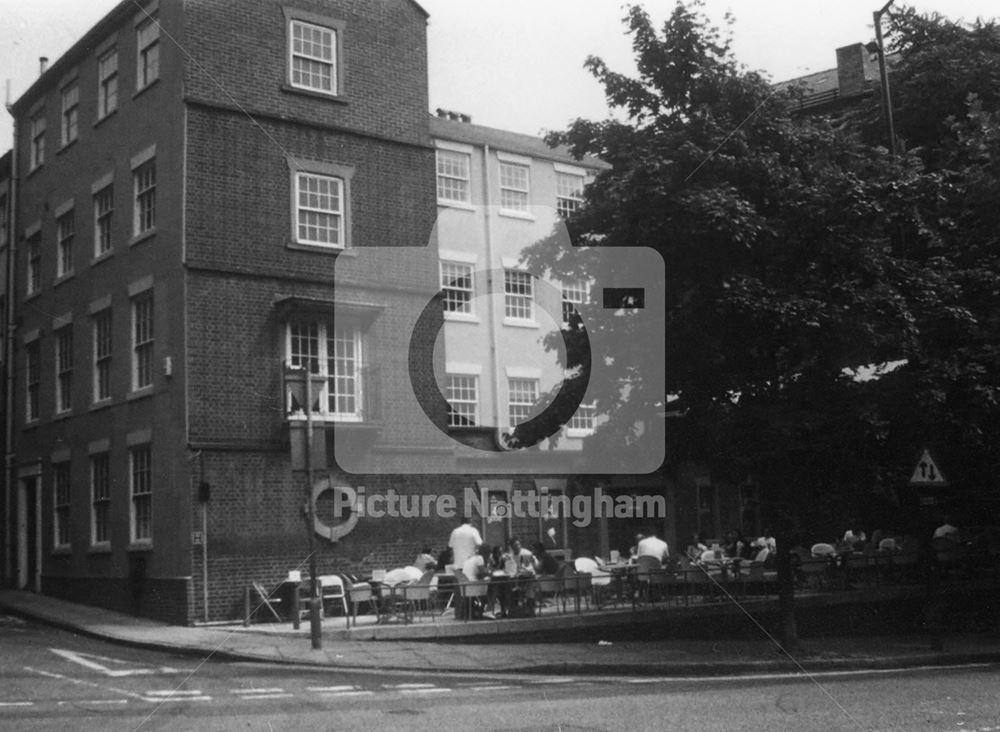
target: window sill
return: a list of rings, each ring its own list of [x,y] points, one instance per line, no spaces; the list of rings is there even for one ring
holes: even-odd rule
[[[73,146],[77,142],[79,138],[77,137],[73,139],[64,143],[56,150],[56,154],[60,155]]]
[[[530,213],[521,211],[500,209],[498,211],[498,215],[505,217],[528,221],[535,221],[536,217]]]
[[[346,251],[346,247],[342,246],[328,245],[304,242],[292,240],[287,244],[287,248],[300,251],[309,251],[317,253],[338,253]]]
[[[287,83],[280,85],[281,92],[309,97],[314,99],[332,102],[343,105],[346,105],[350,102],[342,95],[318,91],[306,88],[297,87]]]
[[[54,288],[68,281],[73,279],[75,276],[75,271],[71,271],[58,276],[53,282],[53,286]]]
[[[153,87],[156,86],[159,81],[159,76],[149,82],[144,86],[136,90],[132,95],[132,99],[135,99],[148,90]]]
[[[50,555],[57,556],[69,556],[73,554],[71,545],[61,545],[53,547]]]
[[[111,397],[91,404],[88,410],[90,412],[94,412],[109,408],[113,403]]]
[[[472,212],[473,212],[477,209],[469,203],[445,199],[437,199],[437,205],[439,206]]]
[[[478,324],[481,322],[479,317],[473,314],[466,314],[462,313],[445,311],[443,314],[445,320],[451,322],[456,322],[474,324]]]
[[[593,429],[571,428],[566,428],[566,438],[576,438],[576,439],[588,437],[595,433]]]
[[[44,167],[44,162],[30,169],[26,175],[26,179],[29,179],[35,175],[39,171]]]
[[[27,303],[28,302],[41,296],[42,290],[40,289],[25,295],[23,302]]]
[[[155,226],[141,233],[135,235],[129,240],[128,246],[131,247],[139,244],[154,237],[157,231]]]
[[[359,415],[341,415],[313,414],[312,419],[313,422],[320,422],[326,424],[360,424],[364,422],[363,418]],[[304,423],[306,420],[306,415],[300,411],[287,417],[288,421],[294,423]]]
[[[536,321],[530,320],[517,319],[505,317],[503,321],[503,325],[506,326],[530,329],[536,329],[540,328],[540,324]]]
[[[37,428],[41,423],[39,418],[35,418],[26,422],[23,426],[21,430],[29,430]]]
[[[105,115],[96,119],[93,123],[92,127],[96,128],[110,118],[114,117],[117,112],[117,107]]]
[[[106,555],[111,554],[112,550],[110,542],[103,542],[101,543],[91,545],[88,549],[88,554],[97,555]]]
[[[52,420],[54,422],[60,421],[64,420],[73,416],[73,411],[71,409],[59,412],[53,415]]]
[[[127,546],[127,551],[132,552],[149,551],[153,549],[153,544],[152,540],[133,541]]]
[[[93,258],[90,263],[90,266],[95,266],[109,259],[114,255],[114,249],[109,249],[109,250],[98,255]]]
[[[132,391],[126,395],[126,401],[134,401],[154,396],[154,390],[153,386],[148,386],[141,389]]]

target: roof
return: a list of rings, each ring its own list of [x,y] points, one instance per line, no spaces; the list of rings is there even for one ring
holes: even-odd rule
[[[551,147],[538,137],[430,115],[430,133],[432,137],[477,146],[488,146],[508,152],[521,154],[532,157],[597,169],[608,169],[612,166],[597,158],[590,155],[580,159],[575,158],[566,146]]]

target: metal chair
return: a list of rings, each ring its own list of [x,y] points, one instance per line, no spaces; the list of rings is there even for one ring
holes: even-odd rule
[[[356,628],[357,622],[357,608],[362,603],[368,603],[370,611],[374,605],[374,600],[372,588],[368,582],[363,583],[352,583],[347,587],[347,592],[351,614],[347,621],[350,628],[351,618]]]

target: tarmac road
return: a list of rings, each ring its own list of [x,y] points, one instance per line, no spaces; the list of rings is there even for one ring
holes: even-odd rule
[[[0,729],[23,730],[262,730],[383,729],[570,730],[669,729],[920,730],[1000,731],[1000,667],[992,664],[887,672],[842,672],[809,676],[769,675],[699,679],[641,677],[509,676],[369,672],[216,661],[120,646],[0,615]]]

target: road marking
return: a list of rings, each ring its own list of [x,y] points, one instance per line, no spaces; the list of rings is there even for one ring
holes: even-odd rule
[[[452,692],[451,688],[433,687],[431,688],[400,689],[400,693],[407,694],[424,694],[437,693]]]
[[[295,695],[292,693],[264,693],[262,694],[249,694],[243,695],[239,698],[246,699],[271,699],[290,698]]]
[[[203,696],[202,692],[199,690],[187,690],[173,689],[171,690],[147,690],[145,693],[146,696],[160,696],[164,697],[181,696]]]
[[[153,667],[147,664],[126,661],[105,656],[63,649],[52,648],[48,650],[65,659],[113,678],[140,675],[148,675],[160,673],[166,673],[171,674],[180,673],[180,670],[169,667]],[[106,664],[130,665],[139,666],[139,668],[115,669],[111,668]]]
[[[125,705],[129,703],[129,700],[123,699],[117,699],[115,700],[62,700],[57,703],[58,706],[69,705],[77,706],[84,705],[104,704],[107,705]]]
[[[319,696],[326,698],[338,698],[356,696],[369,696],[374,694],[374,692],[369,690],[357,690],[355,691],[325,692],[321,692]]]
[[[138,693],[123,689],[112,687],[104,687],[103,685],[67,676],[62,674],[37,669],[27,666],[23,668],[27,671],[51,678],[63,680],[75,684],[114,692],[130,698],[140,699],[146,701],[145,697]]]
[[[284,688],[259,688],[261,689],[252,688],[250,689],[232,689],[232,693],[243,695],[256,695],[261,694],[284,693]]]
[[[484,691],[501,690],[518,688],[512,685],[491,685],[489,686],[476,686],[466,687],[470,691]]]
[[[149,696],[142,699],[144,701],[158,704],[168,702],[181,702],[204,701],[210,701],[212,697],[205,695],[199,695],[197,696]]]
[[[396,689],[398,690],[409,689],[430,688],[435,686],[434,684],[426,683],[402,683],[400,684],[381,684],[382,688],[389,689]]]
[[[332,692],[347,691],[356,689],[357,687],[353,685],[341,685],[337,686],[317,687],[306,687],[306,690],[312,692]]]
[[[531,683],[538,684],[560,684],[573,683],[577,681],[576,679],[568,678],[553,678],[549,679],[543,679],[537,680]]]
[[[16,707],[33,706],[33,702],[27,701],[20,701],[18,702],[0,702],[0,707]]]

